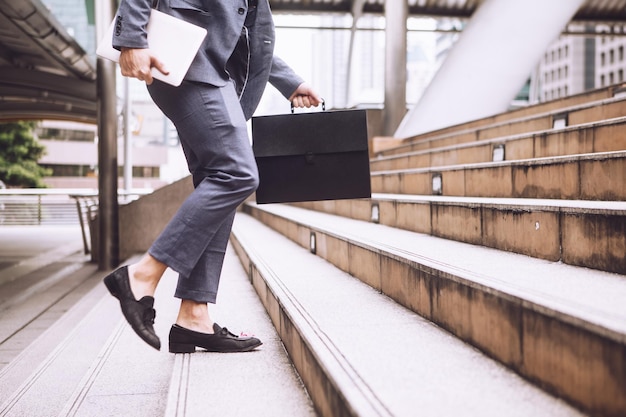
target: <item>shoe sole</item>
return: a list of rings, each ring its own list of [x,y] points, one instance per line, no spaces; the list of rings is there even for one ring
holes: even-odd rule
[[[192,353],[196,352],[196,347],[202,348],[204,352],[221,353],[235,353],[252,351],[264,343],[260,342],[257,344],[241,348],[225,350],[209,349],[199,346],[192,344],[188,344],[174,343],[170,342],[169,347],[169,353]]]

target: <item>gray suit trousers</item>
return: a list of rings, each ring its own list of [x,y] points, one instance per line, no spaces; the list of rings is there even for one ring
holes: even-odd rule
[[[178,87],[173,87],[156,80],[148,88],[153,100],[173,123],[177,129],[195,188],[150,248],[148,253],[180,274],[175,297],[201,302],[215,303],[224,256],[236,209],[258,187],[258,173],[247,130],[245,118],[232,82],[218,88],[208,84],[185,81]]]

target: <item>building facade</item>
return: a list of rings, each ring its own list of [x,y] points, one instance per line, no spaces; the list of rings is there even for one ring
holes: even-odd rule
[[[175,170],[168,166],[171,160],[180,161],[177,137],[170,123],[153,103],[148,94],[144,84],[133,79],[129,85],[132,99],[131,110],[132,141],[131,152],[132,176],[131,187],[135,189],[156,189],[187,174],[184,164],[181,171],[179,161]],[[97,125],[49,120],[42,120],[35,133],[46,148],[46,153],[38,162],[43,166],[51,169],[52,175],[44,179],[47,185],[54,188],[98,188],[98,150]],[[88,6],[93,7],[93,2],[82,0],[42,0],[45,5],[95,62],[96,34],[92,10]],[[124,155],[124,135],[121,128],[124,124],[120,115],[118,138],[119,187],[123,189]],[[118,110],[121,115],[124,94],[122,82],[118,86]],[[118,80],[122,79],[118,72]]]
[[[617,25],[613,26],[603,25],[588,27],[570,25],[568,32],[555,41],[545,53],[534,75],[534,101],[547,101],[597,88],[601,88],[625,82],[624,73],[626,67],[625,51],[626,39],[624,25]]]

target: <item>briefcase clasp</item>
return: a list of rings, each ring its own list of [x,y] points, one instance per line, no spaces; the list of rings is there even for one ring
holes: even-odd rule
[[[313,165],[315,163],[314,158],[315,160],[315,155],[311,152],[307,152],[305,155],[305,159],[307,164],[309,165]]]

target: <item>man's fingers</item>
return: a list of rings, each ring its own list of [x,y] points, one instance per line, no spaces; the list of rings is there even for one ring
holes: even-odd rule
[[[157,57],[152,56],[151,59],[151,66],[155,68],[163,74],[168,76],[169,72],[169,71],[161,61],[156,58]]]
[[[124,48],[120,57],[120,64],[123,76],[136,78],[141,81],[145,82],[149,85],[153,82],[153,78],[151,70],[152,66],[165,75],[169,74],[169,72],[165,67],[165,66],[159,59],[152,55],[149,49],[138,49]]]
[[[298,95],[292,99],[292,104],[293,102],[294,107],[307,107],[305,108],[315,107],[319,105],[322,101],[322,100],[314,96],[304,95]]]
[[[312,104],[313,106],[317,106],[323,102],[322,98],[321,98],[314,93],[311,97],[313,99]]]

